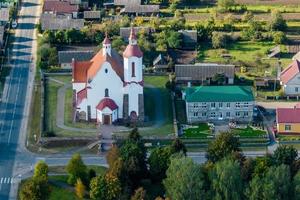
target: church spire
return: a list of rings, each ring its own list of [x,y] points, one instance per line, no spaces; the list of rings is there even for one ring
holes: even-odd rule
[[[137,39],[135,31],[133,27],[132,25],[130,34],[129,39],[129,45],[136,45],[137,43]]]
[[[109,39],[107,32],[105,33],[105,37],[102,43],[103,45],[103,55],[106,56],[106,54],[110,55],[111,57],[111,41]]]

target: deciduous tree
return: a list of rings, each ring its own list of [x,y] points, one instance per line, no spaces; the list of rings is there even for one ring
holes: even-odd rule
[[[224,160],[217,162],[214,168],[212,173],[211,178],[213,193],[215,197],[215,199],[222,200],[238,200],[242,199],[242,193],[243,189],[241,176],[240,173],[240,167],[238,162],[231,159],[224,159]]]
[[[81,180],[79,179],[77,179],[77,181],[75,185],[75,192],[77,196],[79,199],[83,199],[83,198],[85,194],[85,187]]]
[[[236,137],[235,137],[233,133],[223,132],[218,135],[215,140],[208,145],[207,156],[206,154],[207,159],[213,162],[216,162],[224,158],[230,154],[234,152],[240,152],[240,147],[239,149],[240,144],[239,139]]]
[[[87,170],[86,166],[83,162],[80,155],[78,154],[74,154],[68,163],[66,167],[66,171],[67,171],[69,177],[68,178],[68,183],[72,185],[73,185],[76,183],[77,179],[81,179],[85,185],[87,182]]]
[[[171,159],[171,162],[166,174],[167,174],[167,178],[163,181],[166,191],[168,197],[173,200],[181,200],[185,199],[194,200],[200,200],[205,198],[205,192],[203,188],[204,182],[203,174],[199,165],[194,163],[192,159],[187,157],[175,157]]]
[[[43,161],[39,161],[35,166],[33,178],[35,179],[39,179],[39,178],[46,181],[47,183],[48,179],[48,170],[49,172],[48,165]]]

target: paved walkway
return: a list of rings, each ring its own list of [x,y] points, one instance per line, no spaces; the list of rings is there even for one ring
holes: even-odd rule
[[[275,101],[273,102],[257,102],[257,105],[259,105],[267,109],[285,108],[292,108],[298,103],[300,103],[300,102],[285,102]]]
[[[65,102],[65,100],[66,90],[70,88],[73,85],[69,84],[65,84],[65,85],[60,88],[59,88],[57,96],[57,105],[56,122],[56,126],[62,129],[71,131],[80,132],[88,132],[92,133],[99,132],[99,130],[98,129],[84,128],[78,128],[66,126],[64,123]]]

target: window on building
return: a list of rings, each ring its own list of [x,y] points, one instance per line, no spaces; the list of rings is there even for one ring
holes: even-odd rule
[[[131,65],[132,69],[131,68],[132,71],[132,77],[135,77],[135,64],[136,63],[132,62],[132,67]]]
[[[236,116],[239,117],[240,116],[240,112],[236,112]]]
[[[230,112],[226,112],[226,117],[230,117]]]
[[[237,109],[238,108],[240,108],[240,103],[238,101],[236,104]]]
[[[223,103],[221,101],[219,104],[220,109],[221,108],[223,107]]]
[[[297,87],[295,87],[295,92],[299,92],[299,88]]]
[[[105,73],[108,73],[108,69],[105,69]]]
[[[285,125],[285,131],[291,131],[291,125]]]
[[[105,97],[109,97],[109,91],[106,87],[105,92]]]
[[[215,108],[216,104],[215,106],[215,103],[211,103],[211,107],[214,108]]]
[[[216,116],[216,114],[217,113],[214,112],[210,113],[210,117],[213,118],[217,117]]]
[[[198,116],[198,112],[194,112],[194,117],[197,117]]]
[[[248,117],[249,115],[249,113],[248,112],[244,112],[244,117]]]
[[[206,112],[203,112],[202,115],[202,117],[206,117]]]
[[[226,103],[226,107],[229,108],[230,108],[230,103]]]

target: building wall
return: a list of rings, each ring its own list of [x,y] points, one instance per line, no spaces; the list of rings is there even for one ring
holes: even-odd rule
[[[300,74],[299,74],[296,76],[287,83],[287,84],[283,86],[284,92],[287,95],[300,95]],[[297,91],[298,89],[298,93]]]
[[[130,116],[131,112],[134,111],[139,116],[141,112],[143,116],[143,110],[140,109],[139,102],[140,95],[143,95],[143,87],[140,83],[144,80],[143,79],[142,58],[132,57],[128,58],[124,58],[124,80],[126,84],[124,88],[124,94],[127,95],[128,93],[128,115]],[[132,75],[132,63],[135,63],[135,75],[133,78]],[[126,118],[129,116],[123,116]]]
[[[103,98],[105,98],[105,89],[107,88],[109,91],[109,98],[115,101],[115,102],[118,106],[118,117],[121,118],[123,117],[123,83],[119,76],[116,73],[108,62],[105,62],[94,78],[89,84],[88,82],[88,87],[90,87],[90,89],[88,89],[87,100],[82,102],[79,106],[77,110],[81,111],[82,110],[86,112],[87,112],[87,107],[91,105],[91,117],[92,119],[96,119],[97,114],[96,107]],[[107,73],[106,74],[105,69],[108,69]]]
[[[282,123],[278,124],[277,125],[277,129],[279,133],[299,133],[300,135],[300,123],[296,124]],[[286,127],[286,125],[291,125],[291,129],[290,131],[285,129]]]
[[[190,123],[208,121],[215,121],[232,120],[242,122],[249,122],[252,120],[253,114],[254,102],[198,102],[186,102],[187,120]],[[212,105],[214,104],[215,106]]]

